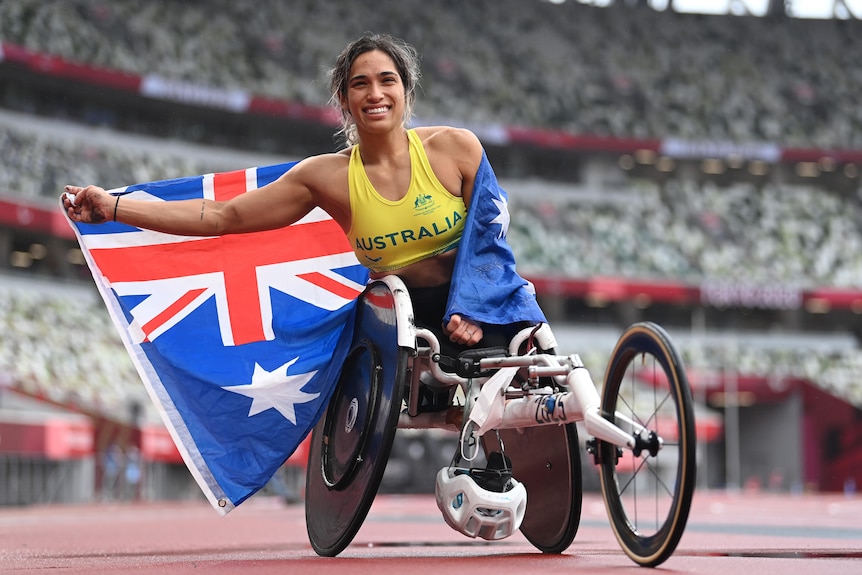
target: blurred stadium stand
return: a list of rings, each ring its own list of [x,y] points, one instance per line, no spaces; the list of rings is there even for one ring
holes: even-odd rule
[[[108,452],[119,444],[123,455],[141,447],[150,480],[135,496],[158,497],[190,493],[177,457],[158,430],[158,420],[90,279],[56,199],[64,183],[98,183],[106,187],[274,163],[334,149],[334,118],[328,107],[324,72],[341,46],[365,30],[390,31],[411,41],[423,55],[423,81],[417,104],[417,124],[444,122],[470,127],[479,134],[511,198],[511,237],[522,271],[533,280],[565,351],[579,351],[598,380],[618,332],[633,321],[653,320],[667,327],[683,352],[701,410],[719,419],[732,408],[740,423],[735,435],[721,434],[704,442],[702,486],[722,487],[757,481],[778,488],[837,490],[862,479],[862,219],[859,169],[862,164],[862,65],[862,26],[858,20],[809,20],[678,14],[622,5],[599,9],[579,4],[518,0],[403,0],[376,11],[354,2],[196,0],[143,3],[126,0],[0,0],[0,254],[0,343],[0,464],[0,474],[27,464],[45,470],[44,455],[9,450],[13,414],[19,417],[22,398],[36,399],[74,419],[82,413],[93,425],[89,452],[70,456],[93,470],[75,471],[76,482],[106,484]],[[404,491],[428,489],[423,477],[446,463],[444,434],[402,434],[384,489]],[[38,496],[16,494],[0,503],[26,503]]]

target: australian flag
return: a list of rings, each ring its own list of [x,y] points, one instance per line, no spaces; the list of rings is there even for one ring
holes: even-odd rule
[[[341,228],[319,208],[292,226],[268,232],[215,237],[180,237],[113,223],[99,225],[73,224],[95,281],[142,379],[191,472],[214,507],[224,515],[263,486],[303,440],[319,418],[331,394],[352,335],[353,304],[368,280],[368,271],[359,265]],[[222,200],[254,190],[276,179],[294,164],[273,166],[135,185],[110,192],[158,202],[198,198]]]

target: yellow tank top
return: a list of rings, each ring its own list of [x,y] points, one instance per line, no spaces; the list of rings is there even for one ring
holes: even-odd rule
[[[391,201],[381,196],[374,188],[367,176],[357,145],[352,149],[349,167],[349,190],[352,224],[347,236],[359,261],[374,272],[392,271],[450,250],[458,245],[462,234],[466,212],[463,199],[448,192],[433,173],[420,138],[413,130],[408,130],[409,148],[411,164],[411,180],[407,193],[401,200]]]

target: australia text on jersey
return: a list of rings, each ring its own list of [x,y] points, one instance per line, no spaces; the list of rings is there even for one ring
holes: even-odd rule
[[[457,225],[464,217],[457,211],[453,211],[452,216],[447,216],[436,222],[432,222],[430,226],[420,226],[416,228],[409,228],[395,231],[375,236],[357,237],[355,241],[355,247],[357,251],[384,250],[389,247],[393,247],[426,238],[432,238],[446,233]]]

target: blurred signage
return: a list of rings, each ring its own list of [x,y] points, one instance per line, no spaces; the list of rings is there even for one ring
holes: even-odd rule
[[[179,451],[168,431],[165,427],[159,426],[149,426],[141,429],[141,454],[144,459],[150,461],[157,461],[167,463],[182,463],[183,461]]]
[[[71,239],[75,237],[73,231],[66,221],[59,204],[59,189],[58,191],[58,203],[56,208],[50,209],[44,206],[31,205],[24,201],[13,201],[0,199],[0,224],[13,228],[40,232],[50,234],[58,237]]]
[[[22,422],[10,421],[0,422],[0,453],[13,453],[31,456],[37,456],[53,460],[79,459],[91,456],[94,451],[94,433],[92,424],[86,420],[49,419],[41,422]]]
[[[710,281],[702,284],[700,288],[702,305],[722,308],[733,307],[774,309],[797,309],[801,307],[803,300],[803,291],[793,286],[785,285],[755,285],[731,282],[720,282]]]

